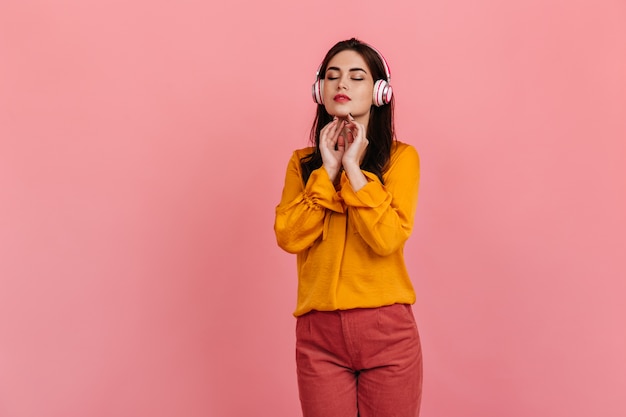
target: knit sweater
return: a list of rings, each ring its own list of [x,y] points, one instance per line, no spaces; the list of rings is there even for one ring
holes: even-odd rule
[[[414,304],[415,294],[405,266],[403,248],[412,231],[419,183],[419,155],[412,146],[396,141],[393,146],[387,170],[383,175],[384,186],[376,175],[363,170],[368,182],[359,190],[354,192],[344,171],[336,187],[323,167],[313,171],[305,186],[303,182],[300,159],[311,152],[312,148],[301,149],[294,152],[289,162],[281,201],[277,207],[274,227],[278,245],[287,252],[297,254],[298,292],[295,316],[300,316],[312,310],[325,311],[378,307],[397,303]]]

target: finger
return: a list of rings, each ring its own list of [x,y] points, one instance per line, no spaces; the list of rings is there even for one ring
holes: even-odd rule
[[[343,135],[339,135],[338,137],[337,144],[337,149],[342,152],[345,150],[346,142]]]
[[[363,135],[363,127],[358,124],[359,123],[352,122],[349,125],[349,131],[351,135],[353,141],[359,138],[359,137]]]
[[[346,127],[352,131],[352,135],[355,139],[359,134],[365,134],[365,126],[359,123],[350,115],[351,120],[349,120],[346,126]]]
[[[349,143],[353,143],[354,141],[354,131],[351,129],[346,129],[346,139]]]
[[[344,125],[344,123],[338,120],[337,122],[329,132],[329,135],[331,135],[334,143],[337,141],[339,136],[342,132]]]
[[[356,127],[360,125],[361,126],[354,118],[350,113],[348,116],[347,122],[349,126],[350,125],[351,129],[352,128]]]
[[[324,126],[320,131],[320,135],[327,134],[337,123],[337,119],[333,119],[333,120]]]
[[[344,151],[348,152],[348,148],[349,150],[352,145],[352,142],[349,140],[347,136],[343,136],[343,147]]]
[[[337,120],[333,120],[320,131],[320,140],[324,143],[328,145],[328,144],[332,144],[336,141],[335,134],[337,124]]]

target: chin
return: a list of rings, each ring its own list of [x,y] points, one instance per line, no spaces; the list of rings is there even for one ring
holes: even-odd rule
[[[348,109],[342,109],[332,108],[326,107],[326,111],[332,116],[342,117],[346,117],[350,114],[350,110]]]

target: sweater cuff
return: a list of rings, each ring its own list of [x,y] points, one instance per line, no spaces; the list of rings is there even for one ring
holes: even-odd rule
[[[388,193],[376,175],[367,171],[362,171],[368,181],[366,185],[356,192],[352,188],[348,178],[344,171],[343,175],[342,173],[340,198],[349,206],[360,207],[369,207],[371,208],[378,207],[384,203],[388,197]]]
[[[340,196],[337,192],[333,183],[330,179],[325,169],[321,167],[312,172],[308,180],[304,190],[304,198],[313,204],[341,213],[345,212],[343,203]]]

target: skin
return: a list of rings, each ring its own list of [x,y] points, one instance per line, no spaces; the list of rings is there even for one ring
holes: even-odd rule
[[[353,50],[346,50],[337,54],[329,61],[326,71],[322,93],[325,107],[327,112],[335,117],[333,121],[326,125],[320,132],[320,150],[324,167],[333,182],[337,182],[342,168],[345,172],[353,189],[357,191],[367,184],[367,180],[360,168],[369,143],[366,134],[373,98],[374,81],[370,70],[362,56]],[[335,97],[339,94],[344,95],[350,98],[346,102],[336,101]]]

